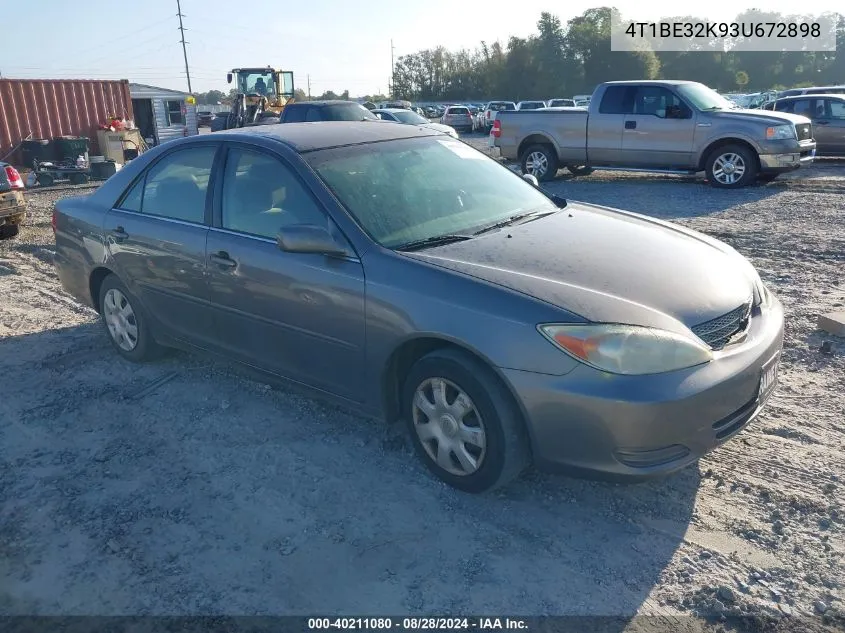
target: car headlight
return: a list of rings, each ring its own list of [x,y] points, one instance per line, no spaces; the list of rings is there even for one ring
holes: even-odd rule
[[[793,124],[785,124],[766,128],[766,138],[769,140],[792,139],[797,138]]]
[[[659,329],[621,324],[544,324],[537,327],[539,331],[557,347],[577,360],[603,371],[616,374],[633,375],[658,374],[701,365],[714,359],[711,350],[700,341],[694,338]]]

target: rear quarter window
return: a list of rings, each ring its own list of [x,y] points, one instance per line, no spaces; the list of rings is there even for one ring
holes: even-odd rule
[[[636,91],[636,87],[624,86],[607,86],[599,107],[599,113],[604,114],[629,114],[633,112],[634,98]]]

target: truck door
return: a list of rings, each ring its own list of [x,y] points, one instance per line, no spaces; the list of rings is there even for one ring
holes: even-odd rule
[[[637,86],[633,101],[632,111],[624,117],[624,128],[622,138],[622,157],[624,164],[644,168],[686,169],[693,165],[693,150],[696,125],[696,112],[668,87],[652,85]]]
[[[632,111],[635,87],[624,85],[608,85],[600,97],[599,107],[590,107],[587,134],[587,152],[590,164],[611,166],[619,164],[622,145],[624,118],[627,113]]]

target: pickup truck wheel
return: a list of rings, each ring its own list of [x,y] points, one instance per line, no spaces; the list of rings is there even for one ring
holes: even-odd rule
[[[592,173],[593,169],[587,166],[567,165],[566,168],[571,174],[575,176],[588,175]]]
[[[738,188],[746,186],[756,179],[758,170],[756,156],[748,149],[739,145],[727,145],[715,149],[708,157],[705,167],[706,176],[711,185],[718,188]]]
[[[521,166],[522,174],[533,174],[540,182],[549,181],[554,178],[558,170],[558,159],[555,150],[549,145],[533,145],[526,149],[522,155]]]

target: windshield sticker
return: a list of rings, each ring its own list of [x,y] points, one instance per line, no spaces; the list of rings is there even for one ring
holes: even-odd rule
[[[480,160],[484,158],[484,155],[476,150],[460,141],[452,141],[438,140],[439,143],[450,150],[459,157],[465,159],[473,159]]]

